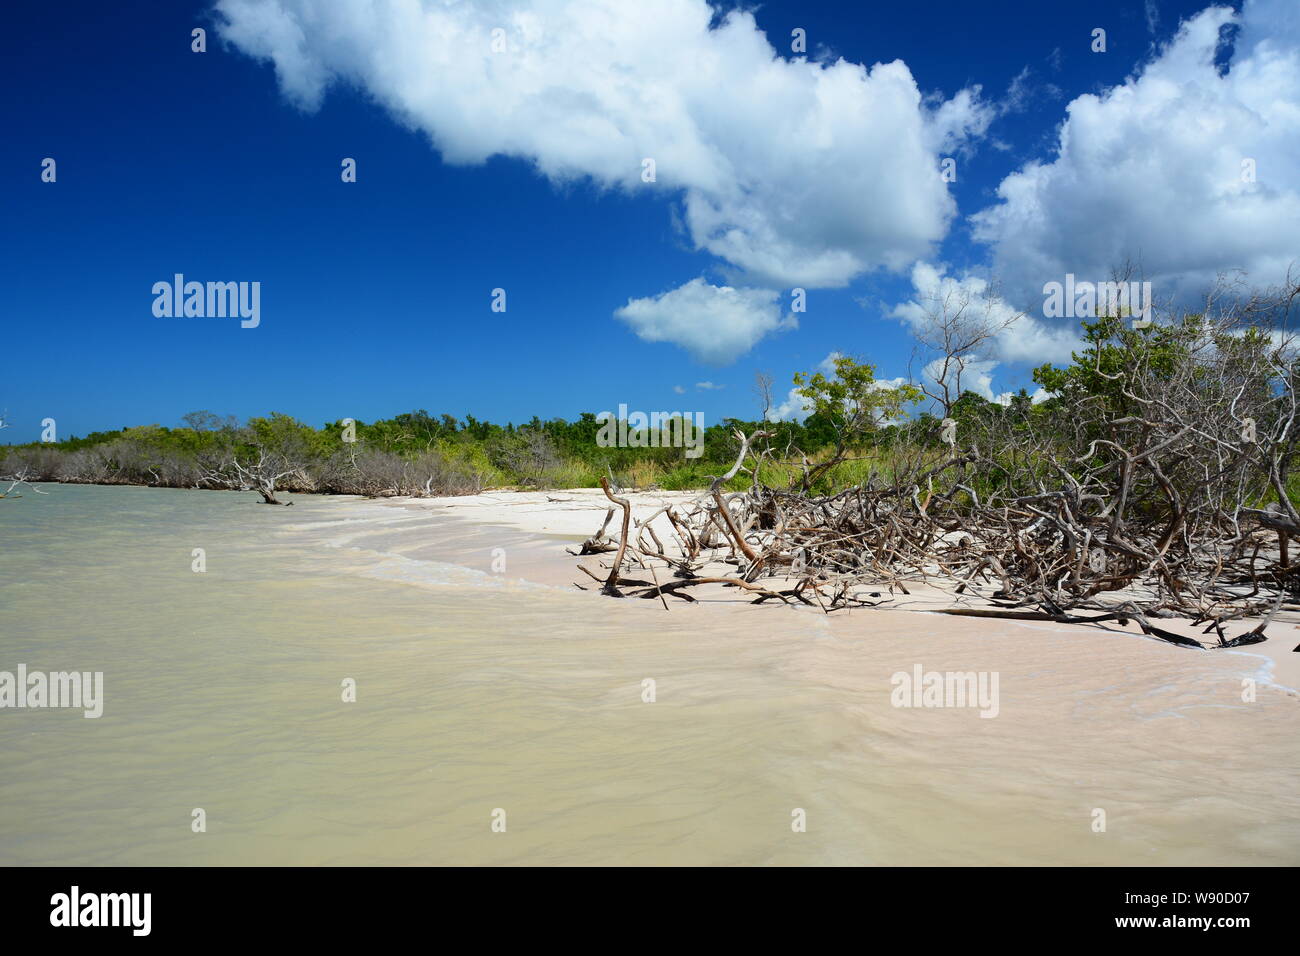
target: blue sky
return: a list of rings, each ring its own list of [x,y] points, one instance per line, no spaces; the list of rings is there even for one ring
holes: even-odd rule
[[[1180,293],[1219,268],[1245,267],[1266,278],[1296,255],[1294,86],[1281,81],[1300,38],[1294,3],[1276,0],[1200,18],[1200,34],[1174,35],[1207,4],[1094,2],[971,4],[762,3],[723,26],[729,6],[716,7],[711,30],[697,24],[704,0],[673,0],[653,25],[627,19],[630,6],[549,2],[428,5],[435,15],[415,26],[387,4],[374,4],[367,30],[348,19],[356,5],[229,0],[213,3],[23,4],[7,12],[0,59],[10,93],[3,106],[0,406],[11,422],[5,441],[34,441],[49,416],[63,436],[144,423],[172,425],[194,408],[247,417],[276,409],[317,425],[347,416],[367,421],[417,408],[500,421],[566,417],[619,406],[757,417],[754,371],[771,373],[783,398],[791,377],[838,351],[873,360],[882,378],[907,375],[913,347],[906,322],[890,312],[917,295],[914,261],[954,278],[1002,274],[1011,307],[1038,308],[1024,290],[1136,250],[1155,277]],[[232,319],[155,317],[151,287],[178,272],[193,280],[261,282],[261,325],[248,330]],[[1219,163],[1259,155],[1259,182],[1230,194],[1152,153],[1199,115],[1230,117],[1200,134],[1230,144]],[[1057,355],[1067,340],[1035,317],[986,367],[993,393],[1030,385],[1030,365]],[[1196,44],[1236,26],[1230,78],[1193,63]],[[793,28],[806,29],[811,66],[771,69],[764,42],[789,61]],[[1212,243],[1192,243],[1178,217],[1198,211],[1200,189]],[[657,183],[643,184],[635,158],[659,152]],[[934,164],[955,156],[958,179],[936,189]],[[807,310],[789,327],[790,288],[807,288]],[[632,299],[647,299],[639,326],[614,314]],[[491,24],[500,22],[508,50],[485,53]],[[699,280],[703,297],[650,301]],[[822,100],[810,124],[796,121],[816,84]],[[902,63],[865,81],[850,64]],[[1077,155],[1061,159],[1058,138],[1068,118]],[[999,186],[1012,176],[1021,187],[998,215]],[[340,181],[341,158],[357,159],[357,183]],[[192,28],[208,29],[207,53],[191,52]],[[40,181],[44,157],[57,160],[57,182]],[[491,312],[492,289],[506,289],[507,311]],[[1106,29],[1106,53],[1091,52],[1093,28]],[[1135,76],[1132,96],[1104,97]],[[908,103],[909,76],[924,103]],[[1137,131],[1105,144],[1109,129]],[[428,56],[432,42],[458,45]]]

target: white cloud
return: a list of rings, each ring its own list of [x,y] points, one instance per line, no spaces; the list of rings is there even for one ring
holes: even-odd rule
[[[791,388],[784,401],[773,406],[768,412],[766,418],[770,421],[792,421],[803,422],[812,412],[812,408],[799,393],[797,388]],[[817,365],[817,370],[829,378],[835,374],[835,360],[843,356],[839,351],[832,351]]]
[[[697,361],[712,365],[729,364],[748,351],[767,334],[798,326],[793,314],[783,316],[778,291],[763,289],[739,289],[726,286],[714,286],[697,277],[682,286],[657,296],[634,299],[615,311],[615,317],[627,323],[642,341],[669,342],[685,348]]]
[[[1300,253],[1295,224],[1300,221],[1300,9],[1294,0],[1247,0],[1242,14],[1214,6],[1183,23],[1176,37],[1133,77],[1101,95],[1080,95],[1069,104],[1054,160],[1030,163],[1004,179],[998,190],[1001,202],[972,216],[976,238],[993,245],[993,267],[1016,301],[1040,308],[1044,282],[1063,281],[1067,272],[1089,282],[1109,279],[1112,269],[1131,259],[1152,282],[1155,299],[1188,301],[1223,271],[1244,268],[1258,284],[1276,283]],[[1221,74],[1215,63],[1221,29],[1239,25],[1229,71]],[[1243,181],[1243,160],[1254,160],[1257,182]]]
[[[1159,11],[1155,0],[1144,0],[1144,13],[1148,32],[1155,33],[1159,24]]]
[[[1050,325],[1012,306],[996,294],[984,277],[966,275],[959,278],[946,275],[944,268],[918,261],[912,270],[913,298],[894,307],[888,314],[903,321],[915,333],[924,335],[931,322],[932,315],[945,309],[951,314],[961,310],[970,319],[972,328],[982,325],[998,330],[983,346],[948,364],[945,372],[943,356],[927,349],[923,357],[930,358],[920,371],[922,381],[938,385],[945,374],[952,392],[972,391],[991,401],[1008,404],[1013,393],[994,391],[995,372],[1003,363],[1036,366],[1044,363],[1065,364],[1071,360],[1073,352],[1084,346],[1074,327]]]
[[[1010,404],[1015,393],[1010,391],[993,392],[993,374],[999,363],[991,360],[973,360],[966,363],[962,379],[963,389],[975,392],[988,400],[1005,406]],[[769,421],[796,421],[802,423],[813,411],[795,387],[788,391],[786,399],[772,407],[766,416]],[[892,379],[878,379],[874,384],[877,389],[894,388],[910,383],[906,377],[900,376]],[[834,359],[840,356],[840,352],[832,352],[819,364],[818,370],[829,376],[835,372]],[[937,362],[930,362],[920,372],[924,378],[934,381],[940,370]],[[1040,387],[1029,397],[1032,403],[1037,404],[1052,396]]]
[[[796,389],[791,389],[788,394],[786,400],[772,407],[767,414],[767,420],[775,422],[780,421],[792,421],[803,422],[812,412],[811,406],[807,404],[805,399],[799,395]]]
[[[913,298],[894,307],[889,314],[902,320],[916,332],[926,328],[928,316],[938,303],[948,302],[951,309],[966,301],[968,310],[1001,329],[978,357],[998,363],[1037,365],[1047,362],[1062,363],[1070,361],[1073,351],[1081,348],[1083,343],[1074,327],[1052,325],[1014,307],[995,293],[983,277],[967,275],[958,278],[946,275],[944,268],[925,262],[917,262],[912,269]]]
[[[962,392],[969,391],[974,392],[993,402],[995,396],[992,389],[992,372],[998,363],[992,361],[974,359],[961,363],[960,387]],[[926,364],[922,370],[922,378],[929,382],[937,383],[943,371],[943,359],[936,359]],[[953,385],[957,384],[954,371],[950,365],[949,376],[953,378]]]
[[[725,389],[726,385],[718,385],[708,381],[698,382],[695,386],[697,390],[720,390]]]
[[[827,63],[778,56],[748,11],[730,11],[710,30],[714,12],[705,0],[498,0],[470,3],[435,3],[428,0],[218,0],[222,36],[248,55],[272,61],[285,95],[307,110],[318,108],[330,84],[350,83],[367,92],[403,123],[424,132],[449,163],[472,164],[497,154],[526,160],[555,182],[587,177],[601,187],[659,191],[682,202],[684,222],[694,243],[768,286],[839,287],[869,269],[903,269],[945,236],[956,206],[938,172],[939,154],[983,133],[992,114],[973,88],[946,100],[926,100],[902,60],[868,67],[841,59]],[[644,158],[655,159],[657,182],[641,182]],[[493,29],[505,30],[506,52],[492,52]]]
[[[1009,406],[1016,393],[1012,391],[994,392],[994,375],[999,363],[989,360],[971,360],[964,364],[960,381],[963,393],[968,391],[977,394],[986,400],[1004,406]],[[942,371],[942,363],[940,359],[930,363],[923,369],[922,374],[928,381],[935,382]],[[1047,393],[1040,387],[1031,396],[1031,402],[1035,404],[1047,398]]]

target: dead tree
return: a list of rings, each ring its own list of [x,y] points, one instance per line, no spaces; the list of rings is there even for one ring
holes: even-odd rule
[[[32,475],[30,469],[25,466],[21,465],[11,474],[0,473],[0,485],[8,484],[0,494],[0,499],[7,498],[18,498],[22,496],[20,490],[25,487],[37,494],[47,494],[31,483]],[[0,412],[0,430],[9,427],[7,412]]]
[[[230,459],[239,490],[253,490],[260,494],[264,503],[273,505],[292,504],[292,502],[282,502],[276,497],[278,484],[288,477],[306,479],[301,466],[290,462],[281,454],[270,452],[259,446],[256,459],[241,460],[237,454]]]
[[[968,370],[977,369],[990,358],[990,351],[999,336],[1010,329],[1025,316],[1024,312],[1011,309],[991,285],[976,287],[954,281],[942,282],[939,290],[922,296],[921,314],[909,321],[918,346],[914,356],[927,359],[924,369],[914,379],[923,393],[940,407],[945,418],[951,413],[954,403],[965,391]]]
[[[605,491],[624,516],[617,540],[604,537],[614,510],[583,553],[617,552],[604,577],[590,572],[610,595],[691,600],[690,590],[713,584],[742,591],[755,602],[799,602],[827,611],[876,606],[920,583],[979,604],[978,613],[1064,621],[1134,621],[1150,636],[1184,646],[1202,646],[1151,622],[1164,616],[1188,616],[1225,647],[1263,640],[1263,622],[1232,639],[1224,630],[1233,620],[1300,608],[1300,564],[1289,561],[1288,540],[1300,534],[1300,516],[1291,495],[1299,437],[1300,348],[1285,327],[1262,321],[1288,311],[1297,294],[1293,285],[1279,293],[1231,300],[1203,313],[1136,330],[1114,315],[1094,329],[1092,360],[1071,367],[1062,398],[1034,410],[1026,399],[1007,408],[990,403],[963,424],[953,447],[927,443],[921,434],[877,453],[878,469],[851,487],[819,495],[804,485],[775,489],[759,479],[773,452],[740,432],[737,462],[702,494],[637,521],[629,502]],[[742,470],[754,479],[744,491],[722,490]],[[667,546],[652,525],[664,516],[673,538]]]

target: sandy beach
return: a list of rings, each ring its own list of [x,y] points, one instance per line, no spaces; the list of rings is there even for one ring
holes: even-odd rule
[[[445,555],[476,567],[489,561],[493,541],[507,531],[518,533],[510,538],[509,575],[550,586],[579,585],[590,588],[594,582],[576,570],[580,562],[597,572],[599,555],[578,559],[564,550],[592,536],[600,526],[610,505],[602,490],[585,488],[556,491],[523,491],[497,490],[469,496],[438,498],[392,498],[384,504],[430,513],[474,526],[475,531],[466,530]],[[1009,623],[929,614],[916,621],[898,612],[920,613],[943,607],[991,607],[977,598],[957,597],[936,587],[909,586],[910,594],[890,594],[879,609],[857,609],[828,615],[828,623],[848,634],[867,634],[874,630],[919,627],[954,634],[1002,633]],[[1262,658],[1264,679],[1275,691],[1292,695],[1300,693],[1300,622],[1285,614],[1277,616],[1267,630],[1267,642],[1215,653],[1241,654]],[[667,504],[681,505],[699,497],[700,492],[624,492],[632,507],[634,519],[649,517]],[[1107,623],[1095,625],[1032,624],[1038,628],[1078,635],[1084,641],[1091,635],[1130,635],[1140,641],[1164,643],[1144,636],[1136,624]],[[1160,619],[1160,627],[1206,643],[1215,641],[1188,619]],[[749,606],[750,600],[732,590],[712,587],[704,600],[713,605]],[[663,542],[672,542],[672,528],[662,515],[652,523]],[[1228,626],[1229,636],[1241,633],[1258,624],[1258,618],[1245,618]],[[622,511],[617,510],[608,530],[616,536]],[[688,608],[676,604],[672,610],[689,613]]]

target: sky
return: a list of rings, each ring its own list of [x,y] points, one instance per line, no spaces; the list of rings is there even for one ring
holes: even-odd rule
[[[780,414],[799,416],[790,377],[844,353],[872,363],[883,380],[921,376],[910,331],[928,298],[952,290],[998,291],[997,306],[1022,317],[995,341],[967,383],[990,398],[1032,384],[1034,366],[1069,360],[1078,320],[1043,316],[1044,284],[1069,275],[1101,282],[1124,260],[1138,262],[1158,297],[1190,301],[1221,271],[1242,270],[1259,285],[1279,282],[1300,251],[1300,1],[1249,0],[1232,8],[1182,0],[904,4],[818,3],[707,4],[704,0],[448,2],[393,0],[47,3],[7,10],[0,48],[8,95],[0,109],[0,405],[7,442],[35,441],[52,418],[59,438],[139,424],[173,425],[197,408],[242,419],[279,410],[317,426],[346,417],[368,421],[415,409],[507,422],[628,408],[758,418],[755,372],[772,375]],[[258,321],[159,313],[156,283],[184,281],[259,283]]]

